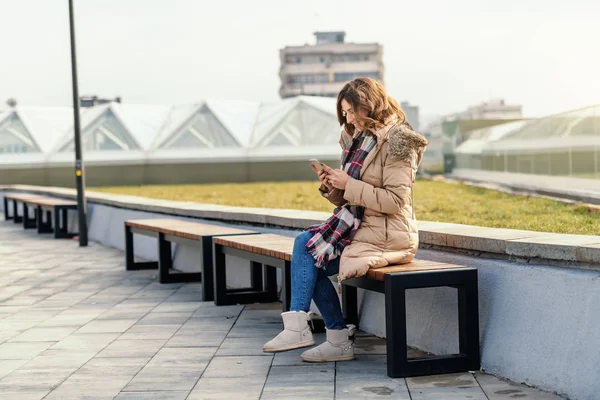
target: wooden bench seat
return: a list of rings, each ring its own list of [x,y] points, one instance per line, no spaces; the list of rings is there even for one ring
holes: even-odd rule
[[[127,270],[154,269],[159,269],[158,279],[160,283],[192,282],[202,282],[203,288],[203,301],[213,301],[213,267],[212,238],[218,236],[243,235],[257,235],[254,231],[182,220],[172,219],[152,219],[130,220],[125,221],[125,253]],[[171,242],[190,244],[200,248],[202,256],[199,261],[201,272],[171,272],[173,267],[171,246]],[[134,250],[133,233],[158,238],[158,261],[144,262],[134,262]]]
[[[246,236],[215,237],[213,241],[213,249],[215,293],[214,301],[216,305],[246,304],[257,302],[273,302],[278,300],[277,292],[276,269],[281,269],[282,277],[282,308],[284,312],[289,310],[291,299],[291,282],[290,269],[294,238],[273,234],[260,234],[262,235]],[[251,275],[253,284],[251,290],[232,290],[226,288],[226,270],[225,259],[226,255],[238,257],[249,261],[252,269]]]
[[[344,314],[347,323],[358,324],[357,288],[376,291],[385,294],[386,335],[387,347],[387,363],[388,375],[393,378],[460,372],[480,369],[478,297],[477,269],[459,265],[421,260],[414,260],[410,263],[369,270],[366,276],[343,281],[342,299]],[[457,288],[458,306],[459,354],[420,358],[407,358],[406,300],[405,295],[407,289],[446,287]]]
[[[25,200],[37,197],[44,197],[42,196],[33,194],[15,193],[7,193],[3,195],[3,200],[4,212],[5,220],[13,220],[14,224],[22,223],[23,219],[23,215],[19,215],[18,204],[23,203]],[[12,206],[12,214],[9,210],[11,204]]]
[[[77,209],[77,203],[74,201],[33,194],[13,193],[4,194],[4,207],[5,219],[12,220],[16,223],[23,223],[24,229],[37,228],[38,233],[54,233],[55,238],[71,238],[77,234],[68,232],[68,210]],[[18,212],[18,204],[22,203],[22,216]],[[29,211],[30,207],[34,209],[34,216],[30,218]],[[12,202],[12,216],[9,211],[9,202]]]

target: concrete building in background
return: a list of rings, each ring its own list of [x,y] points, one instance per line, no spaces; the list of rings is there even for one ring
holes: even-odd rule
[[[336,97],[345,83],[357,77],[370,77],[378,80],[383,83],[384,77],[384,67],[382,59],[383,47],[377,43],[345,43],[345,32],[315,32],[316,44],[311,45],[307,44],[300,46],[287,46],[280,50],[281,65],[280,70],[281,85],[280,96],[284,98],[302,95],[313,96]]]
[[[405,114],[407,118],[408,123],[412,126],[415,131],[420,132],[420,124],[419,107],[415,105],[412,105],[408,102],[401,102],[401,107]]]
[[[490,101],[486,101],[475,105],[470,106],[464,111],[449,116],[446,120],[487,120],[518,119],[522,119],[522,105],[518,104],[507,104],[504,99],[491,99]]]

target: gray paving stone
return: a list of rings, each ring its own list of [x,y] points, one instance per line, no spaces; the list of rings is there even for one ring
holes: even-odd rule
[[[178,333],[171,337],[164,347],[219,347],[222,343],[227,335],[227,331],[209,331],[207,332],[199,332],[195,334],[182,334]]]
[[[180,324],[173,324],[151,325],[140,325],[136,324],[120,336],[120,339],[124,340],[147,339],[169,339],[183,326]]]
[[[19,335],[10,340],[12,342],[38,342],[59,341],[63,339],[72,333],[78,328],[75,327],[46,327],[42,328],[32,328],[25,331]]]
[[[188,397],[189,391],[157,391],[153,392],[121,392],[117,397],[116,395],[115,400],[184,400]]]
[[[279,309],[275,310],[271,309],[265,310],[249,310],[243,313],[238,319],[236,323],[241,326],[244,325],[249,325],[254,326],[258,324],[280,324],[282,327],[281,310]]]
[[[262,353],[262,347],[265,343],[263,339],[259,337],[260,338],[226,338],[221,345],[217,353],[218,356],[246,356],[261,355],[270,356],[270,354]]]
[[[119,336],[119,333],[84,333],[82,334],[74,333],[50,347],[51,350],[71,350],[78,351],[80,350],[92,352],[102,350]]]
[[[136,293],[129,297],[131,299],[137,299],[141,298],[150,299],[163,300],[175,293],[175,290],[143,290]]]
[[[232,399],[241,400],[257,400],[261,398],[260,396],[264,386],[265,378],[255,378],[251,380],[247,379],[233,378],[208,378],[202,377],[198,382],[187,398],[187,400],[228,400]]]
[[[230,317],[215,317],[213,318],[201,318],[191,319],[186,322],[178,332],[180,334],[195,334],[199,332],[212,331],[229,331],[237,319]]]
[[[155,312],[194,312],[202,306],[202,303],[189,302],[170,302],[166,301],[156,306],[152,311]]]
[[[266,377],[271,365],[272,357],[256,356],[245,356],[221,357],[215,356],[210,362],[203,375],[203,378],[232,378],[237,377],[249,380],[253,377]]]
[[[81,328],[77,330],[77,333],[83,334],[84,333],[118,333],[127,331],[131,327],[137,322],[137,319],[117,319],[115,320],[95,320],[87,324]]]
[[[428,387],[422,388],[410,389],[410,395],[412,400],[436,400],[440,399],[449,400],[488,400],[481,388],[477,387]]]
[[[186,322],[191,317],[192,313],[190,312],[181,312],[165,313],[153,312],[147,314],[141,318],[137,324],[140,325],[144,325],[177,324],[182,324]]]
[[[556,395],[540,391],[536,389],[521,385],[486,374],[476,373],[475,376],[479,384],[489,400],[511,400],[521,398],[529,400],[559,400],[562,398]]]
[[[123,340],[119,339],[114,341],[111,343],[99,353],[97,354],[96,358],[101,357],[133,358],[146,357],[152,357],[162,348],[166,341],[166,339],[139,340]]]
[[[407,378],[406,381],[408,386],[411,390],[414,388],[429,388],[452,387],[456,388],[461,387],[479,387],[477,381],[471,373],[456,373],[454,374],[447,374],[416,377]]]
[[[5,343],[0,345],[0,365],[5,361],[2,360],[28,360],[33,358],[41,353],[56,343],[57,342],[13,342],[11,343]]]
[[[243,310],[243,306],[237,305],[231,306],[222,306],[202,307],[198,309],[193,313],[192,318],[201,318],[222,317],[226,317],[233,318],[238,317],[242,310]]]
[[[308,364],[304,366],[273,366],[270,371],[261,398],[266,400],[273,399],[298,399],[302,398],[319,399],[334,399],[334,386],[335,366],[331,363],[326,364]]]
[[[163,348],[135,377],[126,387],[124,391],[152,391],[161,390],[174,391],[191,390],[194,386],[204,371],[210,359],[214,354],[216,348]]]
[[[27,359],[4,359],[0,361],[0,379],[11,373],[22,366],[30,360]]]
[[[2,395],[8,399],[15,400],[41,400],[51,391],[46,389],[19,388],[14,389],[12,388],[4,388],[2,391]]]
[[[360,356],[354,361],[336,363],[336,399],[368,399],[384,397],[409,400],[410,396],[404,379],[392,379],[387,376],[386,356],[376,355],[374,356]]]

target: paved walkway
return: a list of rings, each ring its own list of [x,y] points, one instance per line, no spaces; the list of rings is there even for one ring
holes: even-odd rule
[[[389,379],[386,374],[384,340],[366,335],[357,338],[358,361],[330,364],[307,364],[300,360],[298,351],[273,355],[262,354],[260,346],[281,330],[278,304],[216,307],[211,303],[200,301],[200,286],[196,284],[157,284],[154,271],[124,272],[122,252],[92,243],[88,248],[79,248],[77,242],[52,239],[0,219],[0,398],[5,399],[167,399],[369,399],[382,398],[405,399],[560,399],[555,396],[520,385],[505,382],[490,375],[465,373],[406,379]],[[321,333],[316,340],[324,340]]]

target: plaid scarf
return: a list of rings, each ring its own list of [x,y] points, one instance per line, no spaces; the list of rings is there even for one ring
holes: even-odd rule
[[[315,266],[322,269],[332,260],[341,255],[342,251],[352,240],[361,222],[365,207],[346,204],[335,209],[333,215],[323,223],[309,228],[308,231],[314,233],[313,237],[308,241],[306,247],[315,259]],[[368,132],[363,132],[349,142],[344,151],[342,157],[342,168],[351,178],[360,179],[360,171],[364,161],[369,153],[376,146],[376,137]]]

